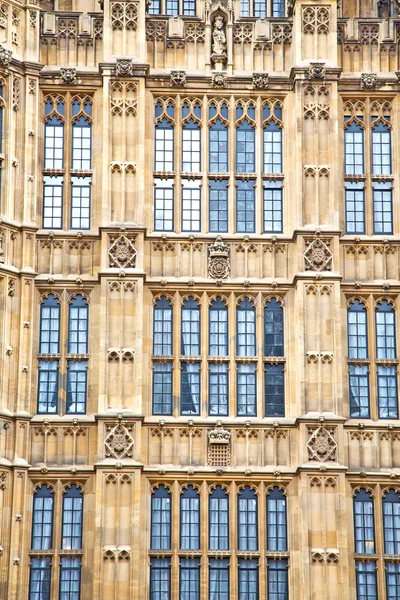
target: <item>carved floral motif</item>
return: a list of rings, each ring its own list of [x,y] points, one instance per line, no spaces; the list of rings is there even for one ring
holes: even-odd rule
[[[311,435],[307,443],[308,459],[311,461],[315,460],[321,462],[332,461],[336,460],[337,443],[333,436],[334,430],[320,425],[316,430],[308,430]]]
[[[119,459],[126,458],[131,458],[132,456],[134,441],[132,434],[133,426],[126,426],[120,422],[116,425],[107,425],[106,428],[107,435],[104,441],[106,457],[110,457]]]
[[[135,238],[136,237],[126,234],[122,234],[118,235],[109,235],[110,245],[108,252],[109,258],[109,267],[126,268],[134,268],[136,264],[137,251],[133,243]]]
[[[305,266],[305,271],[332,271],[333,255],[330,249],[330,240],[324,240],[320,238],[318,238],[311,240],[305,240],[306,250],[304,254]]]

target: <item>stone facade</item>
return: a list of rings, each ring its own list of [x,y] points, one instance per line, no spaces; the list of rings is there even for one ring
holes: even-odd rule
[[[268,597],[268,560],[286,560],[290,599],[356,600],[356,585],[353,496],[361,488],[372,494],[376,514],[374,563],[379,599],[386,599],[381,500],[388,489],[400,490],[400,420],[378,418],[376,366],[398,366],[398,357],[381,364],[374,353],[374,309],[383,300],[400,309],[400,219],[398,203],[400,84],[398,3],[372,0],[286,0],[285,17],[260,19],[240,16],[241,0],[197,0],[196,13],[176,18],[157,13],[156,1],[2,0],[0,7],[0,108],[2,112],[0,231],[0,598],[27,600],[32,559],[43,557],[51,559],[50,599],[59,598],[60,559],[77,556],[82,564],[81,598],[96,600],[143,600],[150,597],[150,560],[160,558],[171,563],[171,600],[179,599],[179,563],[184,557],[200,558],[201,600],[209,598],[209,561],[229,558],[230,598],[238,598],[238,560],[258,560],[260,600]],[[392,129],[392,174],[375,179],[380,184],[394,183],[393,234],[374,233],[371,189],[376,181],[369,172],[353,180],[365,183],[365,233],[346,233],[343,159],[344,117],[362,125],[369,153],[371,122],[377,119]],[[225,303],[229,314],[228,399],[226,416],[208,414],[208,310],[217,297]],[[347,307],[356,299],[367,309],[370,355],[368,359],[370,418],[350,417],[349,369],[361,363],[347,358]],[[201,316],[201,352],[186,362],[200,364],[199,415],[181,415],[181,306],[189,296],[197,301]],[[172,365],[172,414],[152,414],[153,372],[162,359],[153,355],[153,306],[163,296],[173,312],[173,349],[163,363]],[[201,548],[196,552],[179,550],[179,498],[188,485],[199,492],[201,507]],[[71,486],[84,493],[83,550],[61,548],[62,498]],[[275,488],[285,492],[289,533],[287,551],[268,551],[266,537],[266,497]],[[259,548],[254,553],[238,550],[237,495],[246,487],[257,492]],[[229,550],[208,550],[208,496],[218,487],[230,497]],[[54,500],[53,541],[47,550],[31,549],[33,495],[41,486],[47,486]],[[171,494],[172,549],[150,550],[151,495],[161,485]],[[279,302],[284,314],[284,356],[263,355],[263,308],[271,298]],[[257,353],[251,358],[236,355],[236,308],[245,297],[256,310]],[[68,349],[68,310],[77,296],[89,307],[88,351],[77,356]],[[236,416],[237,365],[255,365],[257,416]],[[58,353],[40,351],[40,308],[50,295],[59,308],[60,338]],[[265,416],[264,371],[270,366],[283,365],[285,416]],[[262,165],[263,128],[272,121],[283,130],[283,173],[270,173]],[[59,387],[56,413],[38,414],[38,366],[56,364]],[[217,118],[226,127],[229,144],[227,172],[209,172],[208,130]],[[87,365],[87,410],[77,414],[68,411],[67,377],[73,361]],[[252,174],[235,168],[235,135],[244,121],[255,130],[256,158]],[[155,126],[163,121],[175,129],[173,167],[153,170]],[[201,134],[201,164],[196,172],[186,172],[181,163],[182,130],[189,121]],[[282,231],[264,232],[263,188],[283,189]],[[64,162],[45,167],[44,127],[51,119],[63,129]],[[210,181],[227,190],[226,232],[210,232]],[[175,191],[175,209],[164,232],[155,226],[154,193],[168,182]],[[75,164],[71,151],[75,125],[81,118],[92,131],[92,162]],[[184,228],[181,201],[185,184],[202,195],[198,232]],[[254,233],[237,229],[236,192],[255,190]],[[47,227],[43,185],[57,179],[63,191],[60,220]],[[90,221],[71,222],[76,200],[74,190],[84,179],[91,192]]]

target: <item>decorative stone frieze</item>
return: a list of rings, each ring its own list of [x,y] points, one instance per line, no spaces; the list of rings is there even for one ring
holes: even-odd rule
[[[222,238],[218,236],[213,244],[208,246],[208,276],[214,279],[224,279],[230,276],[230,249],[228,245],[223,242]]]
[[[208,433],[208,466],[222,467],[229,466],[231,461],[231,447],[230,449],[231,433],[228,429],[224,429],[221,421],[217,421],[215,428]]]

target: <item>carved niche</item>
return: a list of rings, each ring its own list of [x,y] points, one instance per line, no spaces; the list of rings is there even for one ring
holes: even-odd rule
[[[118,235],[110,235],[109,238],[110,244],[108,252],[109,260],[109,267],[116,267],[121,269],[128,268],[134,268],[136,264],[137,251],[134,245],[135,236],[122,233]]]
[[[118,459],[127,458],[132,458],[134,442],[132,434],[133,427],[119,422],[115,425],[106,425],[106,432],[107,434],[104,441],[105,447],[105,454],[107,458],[114,458]]]
[[[218,236],[213,244],[208,247],[208,276],[215,279],[224,279],[230,276],[230,253],[229,246],[223,242],[222,238]]]
[[[231,437],[231,431],[224,429],[221,421],[217,421],[215,428],[208,433],[208,465],[219,467],[230,466],[231,462],[231,447],[230,443]]]
[[[320,238],[317,238],[312,240],[305,240],[306,248],[304,253],[305,269],[307,271],[332,271],[333,254],[330,248],[330,240],[324,240]]]
[[[335,461],[336,459],[337,443],[333,436],[334,429],[321,426],[316,429],[309,429],[308,432],[310,436],[307,443],[308,459],[311,461],[325,462],[330,461]]]

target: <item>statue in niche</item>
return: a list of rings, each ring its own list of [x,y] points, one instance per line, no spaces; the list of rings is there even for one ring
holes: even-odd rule
[[[226,46],[225,24],[222,15],[217,15],[214,20],[213,39],[213,55],[221,57],[226,57],[226,52],[227,44]]]

